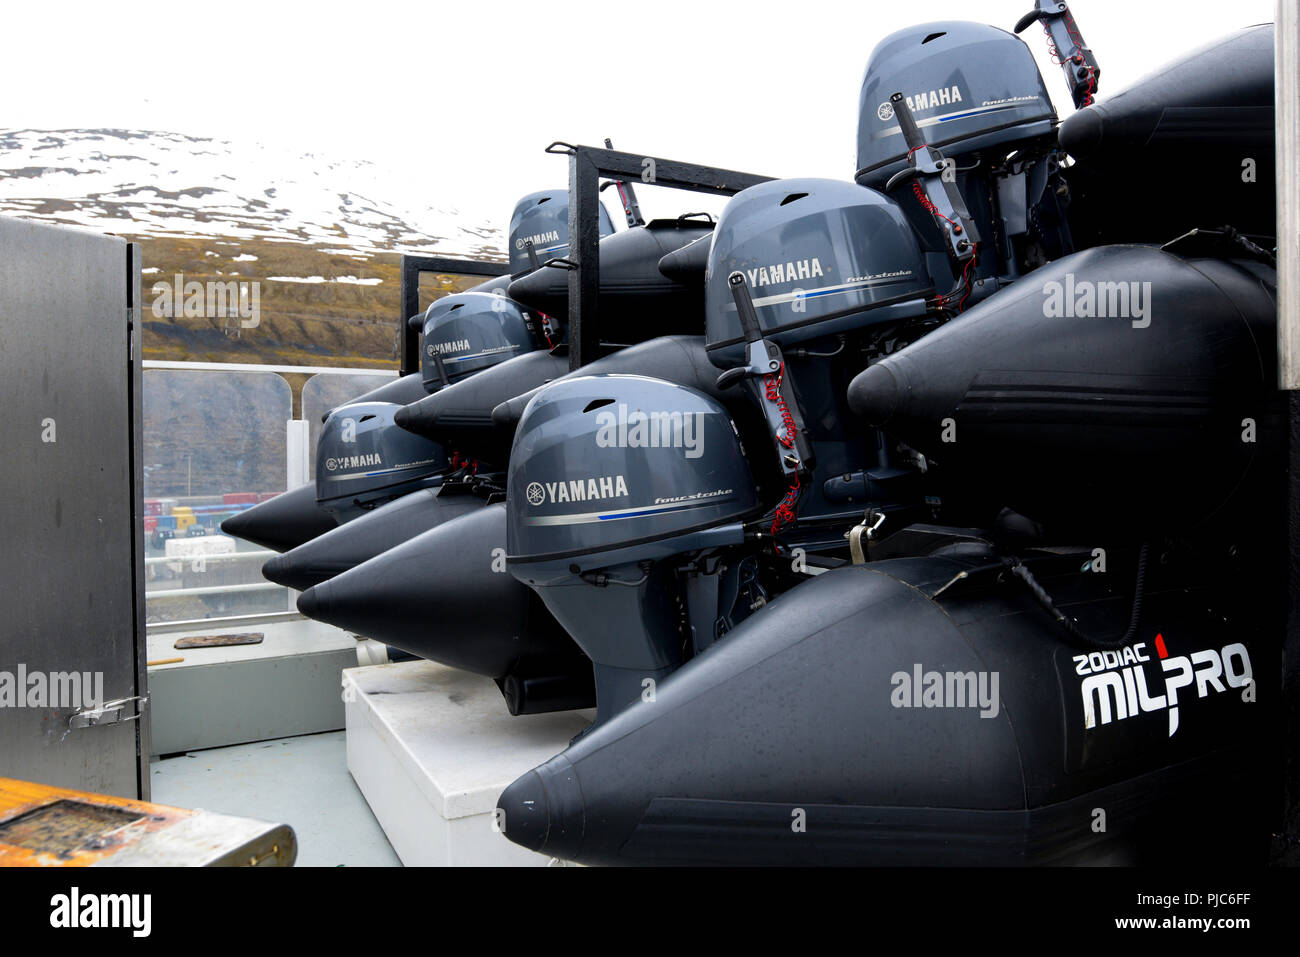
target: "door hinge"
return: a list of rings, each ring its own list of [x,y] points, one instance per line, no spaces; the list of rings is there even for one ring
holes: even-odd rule
[[[143,714],[148,702],[148,696],[136,696],[103,703],[95,707],[81,709],[69,717],[69,729],[77,729],[112,724],[139,719]],[[138,702],[135,714],[124,713],[132,702]]]

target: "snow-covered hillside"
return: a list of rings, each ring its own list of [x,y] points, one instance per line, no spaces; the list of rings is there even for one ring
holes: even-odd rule
[[[504,224],[466,222],[456,209],[427,204],[427,196],[455,197],[445,184],[393,184],[381,165],[162,132],[131,130],[91,129],[83,130],[0,130],[0,213],[133,235],[211,236],[304,243],[325,251],[365,255],[385,251],[421,251],[457,256],[502,256]]]

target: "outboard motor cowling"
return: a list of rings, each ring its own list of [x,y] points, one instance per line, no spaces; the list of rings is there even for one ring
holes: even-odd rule
[[[452,467],[442,446],[405,430],[393,423],[394,413],[402,407],[392,403],[366,402],[341,406],[330,413],[319,435],[316,453],[316,498],[319,506],[334,515],[340,523],[388,501],[413,491],[438,485]]]
[[[895,92],[903,93],[928,144],[952,155],[993,147],[1050,133],[1056,122],[1056,114],[1032,54],[1025,42],[1011,33],[986,24],[960,21],[943,21],[909,27],[888,36],[875,47],[867,64],[861,89],[858,121],[857,182],[878,188],[907,166],[907,148],[889,99]]]
[[[771,181],[741,191],[730,201],[720,217],[710,253],[706,282],[707,310],[706,341],[713,363],[724,368],[744,361],[746,341],[727,278],[737,270],[746,276],[762,333],[782,346],[826,336],[865,324],[862,313],[874,309],[872,321],[895,320],[925,313],[925,298],[935,291],[916,237],[897,203],[874,190],[835,180],[805,178]]]
[[[920,336],[938,323],[926,300],[936,291],[917,237],[897,203],[874,190],[838,180],[793,179],[767,182],[738,193],[724,209],[711,247],[706,282],[707,309],[706,345],[711,363],[728,371],[720,382],[740,376],[754,405],[770,423],[770,461],[784,462],[790,507],[802,518],[853,518],[871,503],[889,509],[903,502],[920,503],[913,475],[884,444],[858,436],[845,398],[850,380],[890,342],[895,346]],[[747,331],[739,308],[745,298],[752,306],[754,328]],[[843,545],[839,530],[818,540]]]
[[[511,275],[517,276],[534,269],[528,248],[530,241],[538,264],[568,255],[569,246],[568,217],[568,191],[563,189],[540,191],[526,195],[517,202],[510,221],[509,242],[509,262]],[[599,203],[599,235],[604,236],[614,233],[613,225],[603,203]]]
[[[432,394],[442,387],[444,374],[449,384],[521,354],[546,346],[560,332],[551,319],[526,308],[503,294],[477,293],[460,293],[442,297],[431,304],[426,312],[422,333],[421,368],[425,389]]]

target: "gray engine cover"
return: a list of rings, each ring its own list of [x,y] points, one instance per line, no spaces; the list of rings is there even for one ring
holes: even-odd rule
[[[1057,116],[1029,47],[1018,36],[990,25],[960,21],[942,21],[910,27],[885,37],[871,52],[861,88],[858,121],[857,182],[879,188],[906,164],[907,148],[890,102],[891,94],[902,92],[927,143],[951,155],[990,147],[1051,132]]]
[[[545,342],[542,330],[543,318],[502,294],[467,292],[442,297],[431,304],[426,313],[422,332],[421,369],[425,388],[431,392],[442,386],[434,358],[440,355],[448,380],[453,382],[526,352],[532,351]]]
[[[402,429],[394,423],[393,416],[402,406],[384,402],[361,402],[341,406],[331,412],[321,429],[316,452],[316,495],[318,503],[326,509],[355,505],[362,507],[393,497],[397,493],[430,484],[451,469],[450,462],[442,445]]]
[[[568,190],[558,189],[540,191],[526,195],[517,202],[510,222],[509,245],[509,266],[512,275],[519,275],[530,270],[531,264],[524,242],[531,238],[539,265],[549,260],[567,256],[569,248],[568,213]],[[599,233],[601,237],[614,233],[613,225],[604,204],[599,202]]]
[[[516,564],[562,559],[659,541],[736,520],[758,507],[757,492],[728,411],[712,398],[680,385],[636,375],[599,375],[560,380],[540,390],[529,403],[515,435],[508,476],[508,553],[515,575],[522,574]]]
[[[876,319],[897,320],[903,312],[919,314],[925,310],[924,299],[934,288],[916,237],[898,204],[876,191],[843,181],[806,178],[772,181],[741,191],[726,205],[715,232],[706,275],[706,338],[711,360],[721,367],[744,361],[744,336],[727,278],[736,270],[745,273],[762,332],[782,345],[842,331]]]

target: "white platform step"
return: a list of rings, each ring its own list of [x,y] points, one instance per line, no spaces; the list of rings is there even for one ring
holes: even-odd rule
[[[511,843],[494,826],[494,812],[498,795],[520,775],[560,752],[595,716],[591,710],[513,717],[492,680],[425,661],[413,661],[344,670],[343,675],[348,767],[399,858],[408,866],[545,866],[552,860]]]

